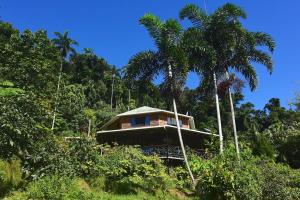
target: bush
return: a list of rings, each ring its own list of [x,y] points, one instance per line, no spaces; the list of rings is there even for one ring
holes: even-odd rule
[[[170,179],[166,173],[165,167],[157,156],[145,156],[141,151],[136,148],[130,147],[117,147],[112,149],[103,156],[102,164],[98,166],[103,175],[104,174],[106,179],[105,184],[107,190],[119,193],[128,193],[135,192],[138,190],[143,190],[149,192],[155,192],[158,190],[164,191],[168,188]]]
[[[85,177],[85,178],[93,176],[99,174],[99,170],[97,166],[100,162],[100,156],[99,145],[97,145],[95,141],[87,138],[80,138],[82,139],[78,139],[68,142],[68,155],[73,159],[72,164],[73,165],[76,172],[77,176]]]
[[[29,185],[27,192],[30,199],[41,200],[45,199],[58,200],[75,200],[80,199],[85,200],[94,199],[94,194],[87,191],[83,188],[80,188],[80,187],[76,181],[76,180],[66,177],[62,177],[58,175],[54,175],[52,176],[48,176],[33,182]]]
[[[3,195],[10,190],[19,186],[22,180],[22,176],[21,165],[19,160],[14,160],[8,161],[10,162],[0,160],[0,196]]]
[[[272,160],[271,160],[266,157],[254,157],[249,149],[242,151],[241,156],[241,163],[239,164],[236,157],[234,148],[230,146],[223,154],[218,156],[211,160],[206,161],[199,158],[192,160],[191,167],[198,178],[197,191],[203,199],[268,199],[272,200],[287,199],[300,199],[300,180],[299,171],[293,170],[287,166],[277,164]]]
[[[246,151],[242,157],[246,159],[242,161],[240,167],[236,158],[234,149],[230,148],[225,151],[223,155],[218,156],[210,161],[198,160],[199,164],[197,165],[199,181],[197,185],[197,191],[202,198],[207,199],[261,199],[260,180],[260,175],[259,171],[255,165],[248,165],[252,162],[254,162],[254,158],[251,156],[251,152]]]
[[[46,199],[57,200],[78,200],[76,199],[85,200],[96,200],[100,199],[105,200],[122,200],[147,199],[151,200],[160,199],[162,200],[173,199],[170,195],[166,194],[162,194],[154,195],[148,194],[142,191],[138,191],[137,194],[123,195],[119,195],[111,194],[101,191],[95,191],[82,179],[71,179],[67,177],[62,177],[57,175],[45,177],[37,181],[32,182],[29,186],[26,192],[16,192],[7,198],[7,200],[27,199],[42,200]]]
[[[281,164],[277,164],[273,162],[260,161],[259,164],[262,174],[263,184],[261,185],[262,191],[262,198],[268,200],[279,200],[284,199],[289,200],[300,199],[300,171],[293,170],[289,167]]]
[[[172,176],[174,176],[176,180],[176,188],[183,190],[192,188],[192,184],[189,173],[188,172],[185,167],[179,166],[172,169]]]

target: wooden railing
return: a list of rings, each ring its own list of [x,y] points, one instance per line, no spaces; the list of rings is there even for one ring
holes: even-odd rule
[[[179,146],[145,146],[140,148],[142,149],[142,150],[145,155],[158,155],[160,158],[165,159],[169,158],[170,159],[177,159],[182,160],[183,158],[182,152]],[[187,147],[186,149],[188,152],[191,151],[195,154],[205,159],[209,159],[213,157],[214,154],[212,153],[205,152],[204,150],[200,149],[191,149]]]

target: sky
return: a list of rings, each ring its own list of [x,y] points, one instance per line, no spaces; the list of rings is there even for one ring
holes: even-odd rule
[[[138,22],[139,18],[146,13],[152,13],[158,16],[163,20],[171,18],[178,19],[178,13],[187,3],[193,3],[204,8],[204,0],[87,0],[83,1],[77,0],[0,0],[0,12],[1,20],[12,23],[14,27],[22,30],[29,29],[32,31],[43,29],[48,31],[49,37],[53,37],[53,31],[63,32],[69,30],[71,38],[77,41],[81,45],[77,48],[80,53],[84,47],[93,49],[96,54],[106,59],[109,63],[118,67],[123,67],[133,55],[141,51],[149,49],[155,49],[153,42],[144,28]],[[250,101],[259,109],[263,108],[270,98],[275,97],[280,98],[283,106],[289,108],[289,104],[295,96],[295,92],[300,91],[300,68],[298,65],[300,57],[300,0],[294,0],[277,1],[271,0],[206,0],[207,9],[210,14],[217,8],[227,2],[233,3],[243,8],[247,14],[247,19],[242,21],[245,27],[251,31],[262,31],[270,34],[276,42],[276,48],[273,55],[274,69],[272,76],[268,73],[264,66],[256,65],[259,81],[258,87],[254,92],[250,92],[248,87],[244,89],[245,102]],[[199,79],[196,74],[191,74],[188,79],[187,86],[194,89],[199,83]],[[189,23],[184,21],[182,24],[186,27]]]

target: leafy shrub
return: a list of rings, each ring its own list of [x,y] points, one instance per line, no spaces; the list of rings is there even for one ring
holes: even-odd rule
[[[279,150],[280,152],[281,161],[285,161],[287,163],[293,168],[299,169],[300,167],[300,129],[299,131],[299,135],[295,136],[291,136],[288,138],[286,143],[281,146]]]
[[[96,191],[104,191],[105,189],[105,177],[103,176],[98,176],[90,178],[87,180],[90,186]]]
[[[236,158],[234,148],[230,146],[223,154],[218,156],[211,160],[206,161],[199,159],[195,163],[191,162],[191,167],[198,178],[197,191],[202,198],[207,199],[286,199],[300,199],[300,189],[299,172],[293,170],[289,167],[274,163],[273,161],[265,157],[265,158],[254,157],[249,149],[242,151],[240,165]]]
[[[224,155],[218,156],[210,161],[199,161],[198,168],[198,174],[199,181],[197,186],[197,190],[201,196],[205,199],[260,199],[261,195],[259,180],[260,175],[259,170],[254,166],[249,166],[249,162],[254,160],[249,161],[252,157],[250,152],[246,152],[246,155],[243,155],[244,159],[246,157],[248,159],[242,160],[240,167],[235,157],[234,149],[229,149],[224,152]]]
[[[100,155],[96,145],[95,141],[84,138],[68,141],[64,141],[63,138],[55,137],[50,135],[44,140],[40,140],[37,144],[39,151],[34,154],[27,157],[25,164],[25,169],[28,175],[33,179],[37,179],[44,176],[51,175],[55,173],[59,174],[63,176],[74,177],[87,177],[92,176],[99,173],[97,165],[100,161]]]
[[[274,157],[275,159],[275,150],[271,143],[268,140],[264,135],[257,133],[256,132],[253,136],[253,145],[252,143],[253,153],[255,155],[262,156],[266,156],[273,159]]]
[[[9,190],[15,188],[19,186],[22,180],[22,174],[21,165],[19,160],[14,160],[8,161],[10,162],[0,160],[0,196],[4,194]]]
[[[87,138],[80,138],[82,139],[78,139],[68,142],[68,152],[69,156],[73,159],[73,164],[76,171],[77,176],[88,177],[93,176],[99,174],[99,170],[97,166],[100,162],[100,152],[98,146],[95,141]]]
[[[74,158],[69,156],[68,150],[68,146],[61,138],[55,137],[52,135],[48,135],[36,142],[37,151],[29,155],[27,155],[24,163],[24,167],[27,179],[33,179],[33,180],[56,173],[63,176],[76,177],[76,167],[73,161]]]
[[[284,199],[289,200],[300,199],[300,172],[292,169],[287,166],[281,164],[277,164],[273,162],[267,162],[262,160],[258,163],[262,173],[263,184],[261,185],[262,191],[262,198],[268,200],[279,200]]]
[[[38,141],[46,135],[47,130],[44,125],[46,120],[45,115],[46,117],[45,111],[37,100],[33,95],[17,95],[19,96],[0,97],[0,119],[1,123],[0,130],[1,134],[0,135],[0,158],[9,159],[13,157],[13,156],[17,156],[23,160],[26,155],[35,153],[36,147],[36,141]]]
[[[75,200],[80,199],[85,200],[94,199],[94,194],[87,191],[80,187],[76,181],[76,180],[66,177],[62,177],[58,175],[54,175],[52,176],[48,176],[33,182],[29,185],[27,192],[28,192],[28,196],[29,198],[39,200],[39,199],[64,200]]]
[[[112,149],[103,156],[102,164],[99,166],[100,170],[105,175],[106,179],[105,184],[107,190],[113,191],[119,193],[126,193],[135,192],[139,189],[149,192],[154,192],[158,190],[165,191],[168,187],[170,182],[166,173],[165,168],[159,158],[155,156],[145,156],[141,151],[136,148],[132,147],[117,147]]]
[[[28,194],[26,192],[22,191],[23,192],[19,191],[14,191],[10,193],[9,196],[5,197],[4,200],[23,200],[28,199]]]
[[[179,166],[172,169],[172,176],[174,176],[176,180],[176,188],[183,190],[188,189],[190,189],[192,185],[191,183],[190,176],[188,172],[184,167],[180,166]]]

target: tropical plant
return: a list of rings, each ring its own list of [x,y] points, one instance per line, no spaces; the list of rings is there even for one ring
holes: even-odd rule
[[[182,37],[183,37],[181,25],[175,20],[171,19],[163,22],[157,17],[151,14],[146,14],[140,19],[140,23],[145,26],[155,43],[157,51],[150,50],[141,52],[132,57],[127,65],[126,74],[128,76],[133,80],[144,80],[153,81],[160,73],[164,78],[163,86],[167,88],[169,95],[172,96],[173,108],[177,125],[177,129],[181,148],[187,168],[194,183],[193,175],[190,170],[184,146],[182,138],[180,126],[178,118],[176,102],[175,98],[177,98],[184,85],[187,75],[189,67],[187,57],[182,44]]]
[[[105,186],[106,190],[118,193],[135,193],[140,190],[142,190],[151,193],[155,193],[158,191],[167,191],[170,183],[170,180],[166,172],[166,169],[161,160],[156,156],[145,156],[138,148],[130,147],[124,147],[116,147],[109,150],[101,157],[102,160],[97,167],[99,167],[100,171],[99,175],[104,176],[105,178]]]
[[[0,197],[10,190],[19,186],[22,180],[22,172],[20,160],[13,159],[9,161],[0,160]]]
[[[10,37],[7,35],[1,39],[7,38],[6,42],[0,45],[0,49],[1,53],[0,58],[0,73],[1,81],[8,81],[14,84],[14,87],[33,92],[40,97],[48,99],[54,88],[53,84],[55,80],[55,68],[58,63],[59,53],[55,47],[51,43],[47,36],[46,32],[40,30],[34,33],[28,30],[21,33],[17,32],[10,35]],[[11,31],[0,29],[0,39],[2,34],[7,34]]]
[[[247,81],[252,91],[257,87],[257,77],[253,62],[261,64],[267,67],[268,70],[271,74],[273,67],[271,56],[257,47],[267,47],[270,52],[274,52],[275,43],[271,36],[262,32],[252,32],[245,29],[239,19],[241,18],[246,19],[246,14],[241,8],[229,3],[228,3],[218,8],[213,14],[208,15],[198,7],[192,4],[188,5],[181,10],[180,17],[182,19],[188,18],[192,22],[193,26],[190,30],[199,31],[200,39],[205,41],[214,51],[216,60],[215,66],[211,69],[204,66],[204,71],[213,71],[213,76],[204,76],[203,83],[211,85],[213,81],[216,89],[216,81],[211,79],[216,79],[216,75],[229,77],[228,74],[230,69],[240,73]],[[228,94],[229,94],[235,143],[238,156],[239,156],[239,151],[237,137],[234,108],[232,99],[231,88],[228,86]],[[199,53],[200,59],[203,54]]]
[[[0,97],[6,97],[19,95],[25,92],[23,91],[25,90],[23,90],[19,88],[15,88],[13,83],[8,81],[2,81],[4,82],[0,82]]]
[[[60,63],[60,68],[58,77],[58,81],[57,86],[55,103],[54,107],[52,124],[51,129],[52,130],[54,129],[56,116],[58,100],[57,98],[60,91],[60,85],[63,67],[63,63],[65,58],[69,55],[70,52],[75,54],[76,52],[74,48],[71,46],[76,45],[78,45],[78,43],[68,37],[68,31],[65,31],[64,34],[57,32],[53,33],[58,37],[52,40],[53,44],[58,48],[61,54]]]
[[[14,157],[12,156],[17,156],[21,159],[25,159],[28,154],[33,154],[38,141],[46,135],[47,131],[44,125],[47,119],[45,111],[35,97],[31,94],[24,94],[22,95],[0,97],[0,113],[2,113],[0,116],[1,125],[0,128],[0,147],[1,151],[0,154],[0,158],[8,159]]]

